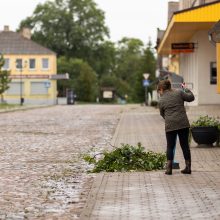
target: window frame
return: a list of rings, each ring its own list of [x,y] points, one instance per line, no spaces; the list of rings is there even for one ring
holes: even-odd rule
[[[4,64],[2,68],[4,70],[9,70],[10,68],[10,58],[4,58]],[[5,66],[6,62],[8,65],[6,68]],[[7,60],[8,62],[5,61]]]
[[[42,70],[49,70],[49,58],[42,58],[41,62],[41,66]],[[44,60],[47,60],[47,67],[45,69],[44,66]]]
[[[29,70],[36,70],[36,59],[34,58],[30,58],[29,61]],[[31,68],[31,61],[34,61],[34,68]]]
[[[21,70],[23,66],[23,59],[21,58],[17,58],[15,62],[16,70]],[[20,62],[21,66],[18,66],[18,60],[22,61],[21,62],[21,64]]]
[[[217,62],[215,61],[211,62],[210,63],[210,84],[212,85],[216,85],[217,83]],[[214,77],[214,72],[212,71],[215,71],[215,75]]]

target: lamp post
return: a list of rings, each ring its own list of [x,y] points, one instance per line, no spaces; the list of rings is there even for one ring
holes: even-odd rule
[[[148,73],[143,73],[144,80],[143,81],[143,85],[145,89],[145,105],[148,105],[148,92],[149,80],[148,79],[150,74]]]
[[[23,88],[22,73],[24,67],[25,69],[27,62],[27,61],[24,62],[24,66],[22,63],[22,59],[18,59],[16,62],[16,66],[18,70],[19,68],[20,72],[20,105],[22,106],[24,102],[23,93]]]

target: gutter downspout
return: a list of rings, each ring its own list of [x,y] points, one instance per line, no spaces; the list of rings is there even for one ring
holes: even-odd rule
[[[220,95],[220,43],[217,43],[216,46],[217,60],[217,93],[219,93]]]

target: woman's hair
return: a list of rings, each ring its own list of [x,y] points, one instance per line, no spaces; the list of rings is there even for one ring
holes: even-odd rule
[[[171,84],[170,80],[167,79],[159,81],[158,85],[157,86],[157,91],[162,90],[160,89],[164,90],[162,91],[171,90]]]

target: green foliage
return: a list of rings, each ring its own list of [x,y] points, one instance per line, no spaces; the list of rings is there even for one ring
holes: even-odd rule
[[[192,122],[191,127],[199,127],[203,126],[206,127],[211,126],[218,127],[218,128],[220,132],[220,121],[214,117],[211,117],[207,115],[205,116],[200,116],[197,120]]]
[[[133,38],[123,38],[122,40],[118,42],[117,48],[116,67],[115,72],[117,77],[123,80],[128,82],[129,84],[133,83],[134,78],[135,74],[139,72],[140,63],[141,59],[141,54],[142,56],[144,45],[143,47],[143,42],[137,39]]]
[[[62,80],[58,81],[58,88],[62,95],[66,93],[65,92],[66,88],[70,88],[73,89],[76,94],[79,101],[83,101],[90,102],[95,101],[98,91],[98,85],[97,76],[96,74],[90,65],[86,62],[80,59],[68,58],[64,57],[60,57],[59,59],[58,57],[58,72],[61,73],[69,73],[70,80]]]
[[[96,72],[100,78],[105,75],[108,75],[113,73],[115,68],[116,60],[116,49],[114,43],[109,41],[105,41],[105,42],[97,44],[92,53],[92,56],[89,57],[88,62]]]
[[[96,160],[96,156],[85,155],[83,159],[89,163],[94,165],[94,169],[90,172],[99,172],[104,171],[109,172],[113,172],[120,171],[118,172],[133,171],[149,171],[163,169],[166,161],[166,155],[163,153],[156,153],[151,151],[145,152],[144,150],[144,146],[143,148],[139,142],[137,146],[133,146],[128,144],[122,144],[121,147],[117,148],[110,152],[106,152],[108,151],[103,152],[103,158],[99,160]]]
[[[132,38],[124,38],[118,43],[117,48],[116,66],[115,71],[116,76],[124,81],[128,83],[131,92],[128,94],[134,102],[143,102],[145,99],[145,90],[143,86],[143,73],[150,73],[149,80],[152,82],[155,78],[156,62],[150,40],[146,48],[143,43],[143,42],[138,39]],[[149,86],[148,91],[153,90]]]
[[[21,107],[20,105],[14,104],[0,103],[0,109],[9,109]]]
[[[219,134],[218,138],[216,142],[216,146],[219,146],[220,140],[220,122],[217,118],[206,115],[207,116],[201,116],[196,120],[192,122],[191,126],[192,128],[195,127],[217,127],[219,132]],[[189,138],[189,143],[191,142],[192,138],[192,134],[190,131]]]
[[[149,41],[146,50],[145,48],[143,54],[141,57],[140,65],[140,69],[138,73],[136,74],[134,82],[135,93],[134,94],[134,99],[139,102],[144,102],[145,100],[145,89],[143,86],[143,73],[148,73],[150,74],[148,79],[151,83],[155,80],[156,62],[156,58],[155,58],[152,46],[151,41]],[[152,85],[149,85],[147,89],[148,92],[152,93],[153,88],[154,89]]]
[[[79,76],[83,65],[87,65],[83,60],[79,59],[69,58],[62,56],[58,58],[57,63],[58,69],[58,73],[65,74],[63,73],[68,73],[70,79],[68,80],[58,80],[58,87],[59,95],[61,96],[65,96],[66,94],[66,89],[75,89],[77,83],[77,79]]]
[[[131,94],[131,89],[129,85],[126,81],[121,80],[123,79],[118,78],[114,75],[110,75],[111,74],[107,75],[103,75],[101,79],[100,80],[100,87],[113,87],[115,90],[116,96],[121,98],[125,98],[125,96],[130,97],[129,94]]]
[[[81,64],[79,76],[77,77],[75,87],[75,91],[77,95],[77,98],[81,101],[91,102],[95,101],[98,94],[98,85],[97,76],[95,72],[93,70],[88,64],[84,62],[82,66]]]
[[[9,79],[10,73],[10,72],[6,70],[2,70],[2,68],[4,65],[4,58],[2,54],[0,57],[0,88],[1,102],[5,101],[3,99],[3,94],[9,87],[8,85],[11,81],[10,77]]]
[[[97,94],[97,84],[92,86],[88,79],[82,86],[82,90],[78,84],[80,79],[85,78],[80,69],[84,62],[90,66],[96,77],[91,74],[89,78],[98,78],[93,81],[102,80],[104,76],[114,75],[117,79],[114,85],[117,95],[123,98],[124,96],[128,97],[127,101],[139,102],[143,102],[145,98],[145,92],[142,84],[143,78],[143,73],[150,73],[149,80],[155,80],[155,74],[156,62],[150,40],[146,47],[141,40],[134,38],[130,38],[124,37],[116,44],[107,40],[109,36],[109,31],[105,23],[105,19],[104,12],[98,8],[94,0],[53,0],[37,5],[32,15],[23,20],[19,26],[20,31],[24,27],[28,27],[32,29],[32,39],[42,45],[56,52],[58,57],[58,73],[70,73],[70,80],[65,80],[58,81],[58,88],[60,95],[64,95],[67,88],[77,88],[81,98],[85,101],[94,100],[94,94]],[[83,92],[87,83],[90,85],[89,91],[92,91],[91,97],[87,98]],[[148,91],[153,90],[149,86]]]
[[[102,10],[98,9],[96,3],[92,0],[57,0],[53,1],[47,1],[42,4],[38,4],[34,11],[32,16],[28,17],[20,23],[20,29],[23,27],[30,27],[33,32],[32,39],[49,48],[55,51],[59,56],[63,55],[69,57],[75,57],[82,58],[88,61],[87,57],[88,58],[92,56],[92,50],[101,42],[103,42],[105,37],[108,37],[108,29],[105,25],[104,18],[104,13]]]

